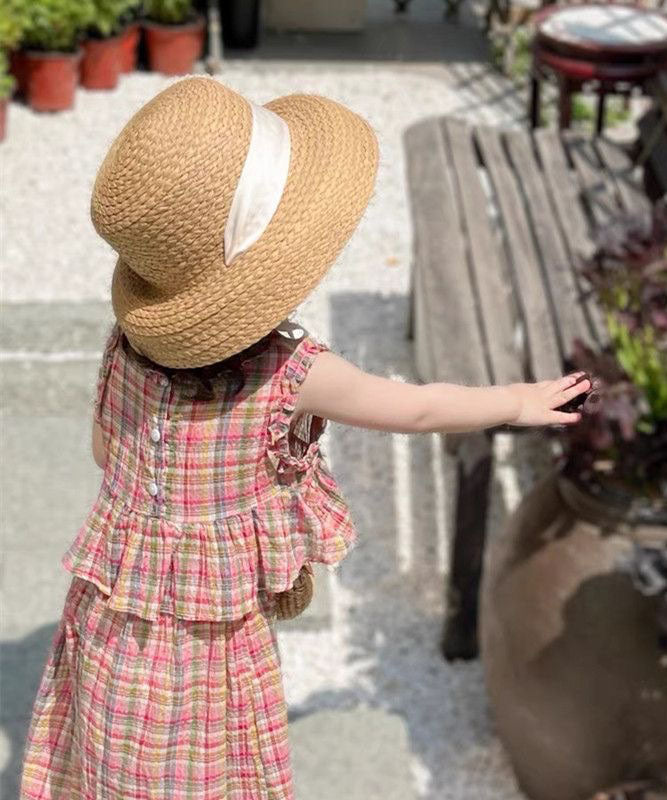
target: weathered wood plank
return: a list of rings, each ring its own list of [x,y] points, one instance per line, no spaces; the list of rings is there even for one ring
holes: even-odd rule
[[[508,267],[503,258],[502,244],[494,234],[488,210],[489,201],[480,180],[471,127],[463,121],[443,118],[445,138],[448,142],[459,194],[461,200],[469,250],[471,258],[472,283],[478,298],[485,343],[490,362],[491,377],[494,383],[511,383],[525,380],[521,356],[516,351],[514,343],[514,328],[518,312],[513,312],[514,294]]]
[[[526,329],[526,345],[534,380],[542,380],[556,377],[561,371],[561,357],[556,330],[539,265],[539,258],[528,223],[523,202],[514,176],[508,163],[501,141],[499,132],[495,129],[480,127],[475,129],[475,134],[482,153],[485,165],[494,187],[496,200],[504,222],[511,258],[515,273],[515,279]]]
[[[569,131],[562,131],[562,138],[579,180],[582,195],[596,226],[604,225],[618,215],[620,209],[612,182],[602,167],[591,140]]]
[[[578,181],[569,166],[565,157],[562,143],[557,132],[553,129],[539,128],[533,134],[548,189],[568,252],[573,269],[574,279],[579,291],[583,291],[584,282],[577,270],[578,259],[591,255],[594,248],[591,232],[591,226],[582,203]],[[598,344],[606,343],[608,336],[600,307],[593,298],[588,298],[583,304],[592,332]]]
[[[602,137],[595,139],[594,146],[600,159],[620,198],[623,209],[630,213],[643,213],[650,210],[650,203],[644,192],[631,160],[625,151],[616,143]]]
[[[420,375],[426,381],[458,382],[470,385],[487,385],[490,381],[469,273],[459,208],[440,124],[437,119],[429,118],[410,127],[405,134],[407,173],[413,224],[413,245],[415,277],[415,344]]]
[[[570,258],[558,228],[554,223],[553,213],[540,167],[533,152],[531,138],[526,130],[508,132],[505,138],[515,171],[525,194],[527,210],[537,242],[543,276],[553,303],[561,355],[563,359],[572,353],[573,338],[577,337],[589,345],[595,341],[581,304],[580,294],[571,269]]]

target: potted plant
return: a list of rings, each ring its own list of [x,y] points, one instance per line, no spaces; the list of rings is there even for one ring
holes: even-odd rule
[[[117,85],[121,69],[121,55],[123,43],[122,33],[124,26],[124,17],[135,4],[134,0],[93,0],[95,8],[93,20],[88,29],[88,37],[83,45],[83,55],[80,67],[81,82],[84,87],[90,89],[112,89]]]
[[[145,0],[144,5],[146,42],[150,69],[169,75],[185,74],[192,71],[194,63],[201,55],[204,44],[205,21],[203,16],[195,12],[191,0]]]
[[[134,71],[137,65],[137,55],[141,32],[141,22],[142,0],[133,0],[127,4],[127,9],[122,15],[121,20],[122,24],[120,64],[121,73],[128,73]]]
[[[4,140],[6,134],[7,120],[7,111],[10,98],[15,86],[16,81],[14,77],[8,73],[9,67],[7,55],[3,50],[0,50],[0,142]]]
[[[9,54],[17,45],[20,39],[22,29],[20,12],[20,8],[13,0],[0,8],[0,142],[5,138],[9,100],[13,93],[17,83],[16,78],[10,73],[9,62]]]
[[[581,262],[582,277],[598,300],[607,323],[609,343],[597,349],[575,341],[571,364],[596,377],[599,402],[577,425],[553,432],[561,449],[553,471],[529,491],[487,550],[481,592],[481,648],[488,691],[493,705],[497,728],[513,763],[520,783],[532,800],[581,800],[608,786],[634,780],[667,778],[667,206],[660,202],[649,215],[617,218],[599,233],[594,254]]]
[[[22,41],[25,63],[25,87],[28,102],[33,109],[40,111],[53,111],[73,107],[75,90],[78,83],[78,70],[82,52],[80,44],[85,31],[94,19],[94,6],[91,0],[30,0],[26,5],[25,25]]]

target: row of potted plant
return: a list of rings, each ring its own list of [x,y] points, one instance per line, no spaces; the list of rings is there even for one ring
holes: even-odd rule
[[[6,113],[6,102],[16,88],[37,111],[57,111],[73,106],[75,89],[78,83],[89,89],[110,89],[115,87],[122,73],[132,71],[136,66],[138,45],[142,29],[145,34],[149,68],[168,74],[184,74],[190,71],[203,50],[205,22],[203,17],[194,10],[192,0],[5,0],[0,12],[0,114]]]

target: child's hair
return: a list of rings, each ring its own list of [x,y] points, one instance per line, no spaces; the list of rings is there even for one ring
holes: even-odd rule
[[[239,393],[245,384],[245,377],[240,363],[244,360],[258,355],[266,349],[273,334],[273,330],[259,340],[243,350],[215,363],[195,368],[178,368],[165,366],[153,361],[133,348],[126,336],[122,333],[122,345],[130,357],[134,359],[145,368],[150,368],[184,384],[189,384],[197,387],[193,399],[198,400],[211,400],[215,398],[213,380],[219,376],[224,376],[226,380],[226,396],[232,397]]]

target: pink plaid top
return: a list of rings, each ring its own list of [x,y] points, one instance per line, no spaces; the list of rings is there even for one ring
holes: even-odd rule
[[[318,441],[327,421],[314,415],[293,416],[297,393],[316,354],[328,347],[307,334],[296,342],[275,331],[266,338],[264,347],[241,362],[246,385],[235,395],[228,391],[229,376],[223,373],[213,378],[214,400],[195,399],[192,386],[157,369],[145,368],[131,351],[119,327],[115,324],[104,348],[97,386],[94,414],[102,426],[107,456],[99,495],[61,562],[66,569],[94,583],[109,596],[108,607],[153,620],[162,612],[182,618],[213,621],[238,619],[256,607],[260,591],[279,592],[289,588],[306,560],[337,564],[356,541],[356,532],[346,504],[320,450]]]

